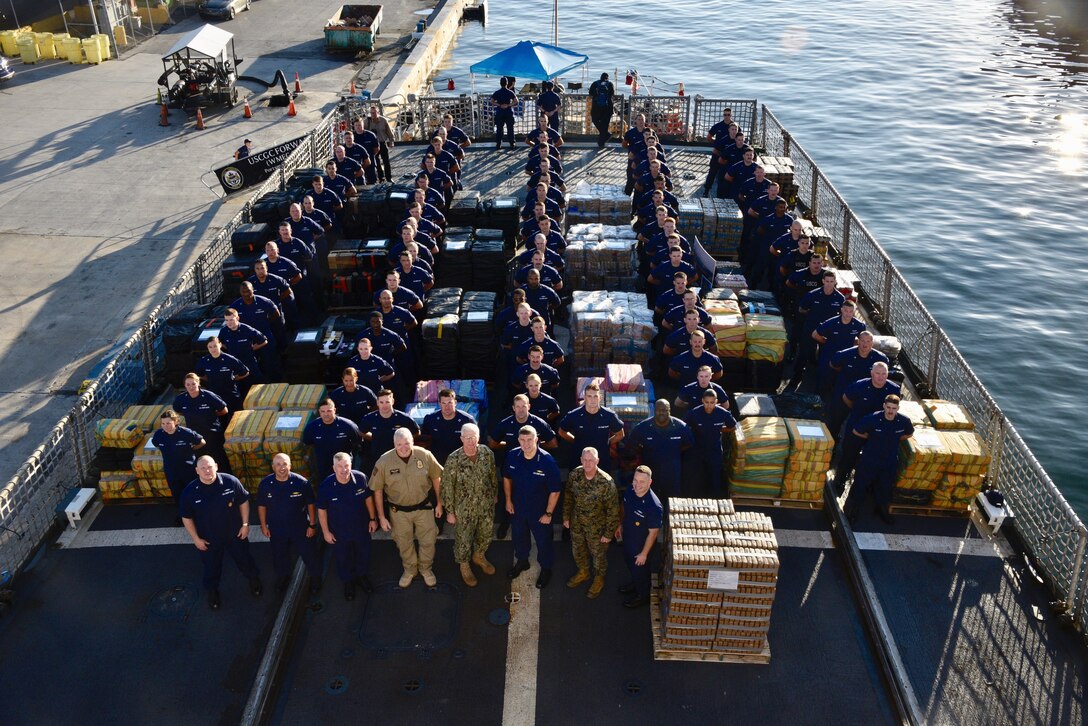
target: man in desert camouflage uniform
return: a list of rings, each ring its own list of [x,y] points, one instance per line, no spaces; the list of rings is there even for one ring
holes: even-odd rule
[[[467,586],[473,587],[478,584],[469,562],[475,563],[484,574],[491,575],[496,571],[485,555],[492,538],[497,487],[494,453],[487,447],[479,447],[480,433],[477,425],[468,422],[461,427],[462,447],[449,455],[443,475],[442,499],[448,523],[456,525],[454,549],[455,562],[459,564],[462,578]]]
[[[586,597],[596,598],[603,589],[607,565],[607,548],[621,521],[620,505],[615,483],[609,474],[598,468],[599,455],[595,447],[586,447],[580,456],[581,465],[570,471],[564,497],[563,512],[564,527],[570,528],[572,549],[578,571],[566,584],[572,589],[590,578],[589,561],[592,557],[594,577]]]

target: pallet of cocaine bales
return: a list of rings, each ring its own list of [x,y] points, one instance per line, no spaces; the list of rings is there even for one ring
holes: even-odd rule
[[[966,517],[972,502],[982,488],[991,460],[983,439],[973,430],[944,430],[926,427],[917,427],[913,436],[900,444],[900,467],[893,495],[892,512],[935,514],[955,513]]]
[[[620,291],[586,291],[578,290],[573,293],[571,308],[571,350],[574,361],[574,375],[579,376],[598,375],[608,363],[647,364],[652,353],[651,341],[656,333],[652,312],[647,307],[645,294]]]
[[[786,418],[785,421],[790,440],[790,447],[781,495],[781,499],[815,502],[822,501],[823,493],[831,460],[834,442],[826,426],[821,421]]]
[[[234,413],[226,428],[224,447],[233,474],[241,480],[251,494],[256,493],[260,481],[271,472],[269,457],[264,454],[264,439],[280,412],[276,410],[263,409],[261,410],[241,410]]]
[[[144,497],[169,498],[171,494],[165,475],[162,455],[158,448],[154,446],[152,442],[153,432],[146,435],[144,439],[134,450],[132,461],[132,470],[137,480],[140,494],[135,496]],[[104,501],[109,498],[103,489],[103,497]]]
[[[744,495],[767,498],[780,498],[790,449],[790,439],[785,419],[778,417],[751,416],[741,420],[736,429],[735,461],[730,476],[731,492],[738,497]]]
[[[627,225],[608,225],[597,223],[573,224],[566,234],[567,246],[564,255],[566,265],[565,276],[572,288],[580,290],[607,290],[634,291],[637,276],[636,233]]]
[[[589,223],[599,223],[613,225],[629,224],[631,217],[631,196],[624,193],[623,185],[592,184],[583,180],[579,182],[567,196],[567,219],[570,224]]]
[[[767,637],[778,574],[777,544],[770,519],[760,513],[736,513],[731,500],[693,499],[674,498],[670,502],[670,510],[666,518],[664,543],[665,555],[660,598],[651,607],[656,660],[696,660],[722,662],[769,663],[770,653]]]
[[[143,500],[150,496],[150,490],[141,484],[134,470],[105,470],[100,472],[97,489],[104,503]]]

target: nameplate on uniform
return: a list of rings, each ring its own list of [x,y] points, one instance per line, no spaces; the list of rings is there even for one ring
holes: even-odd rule
[[[735,569],[723,568],[710,568],[708,572],[707,583],[707,589],[719,591],[737,591],[739,584],[739,579],[740,571]]]

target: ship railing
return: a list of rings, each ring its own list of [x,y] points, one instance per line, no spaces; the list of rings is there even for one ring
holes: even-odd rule
[[[981,381],[881,247],[805,150],[793,139],[770,109],[762,106],[759,144],[769,156],[788,156],[794,164],[794,181],[799,187],[799,198],[815,223],[827,231],[843,262],[860,277],[860,291],[868,300],[877,323],[893,332],[902,345],[902,355],[920,380],[920,389],[928,396],[954,400],[969,411],[991,457],[988,482],[1003,493],[1014,515],[1016,529],[1041,573],[1055,590],[1066,616],[1072,618],[1083,631],[1087,628],[1085,553],[1088,531]]]
[[[689,126],[689,141],[707,141],[710,128],[721,121],[725,109],[730,109],[732,118],[751,140],[758,138],[759,115],[757,101],[753,99],[710,99],[696,95],[691,108],[691,120]]]

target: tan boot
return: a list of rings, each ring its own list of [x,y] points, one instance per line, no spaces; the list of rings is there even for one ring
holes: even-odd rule
[[[478,566],[485,575],[493,575],[496,571],[493,565],[488,561],[483,553],[475,553],[472,557],[472,562]]]
[[[592,599],[597,598],[603,590],[604,584],[604,576],[600,575],[594,576],[594,578],[587,592],[587,598]]]
[[[576,572],[576,574],[569,579],[566,584],[568,588],[573,588],[589,580],[589,571],[586,569],[581,569]]]
[[[477,580],[472,571],[470,564],[465,562],[460,564],[460,572],[463,580],[467,586],[472,587],[478,586]]]

